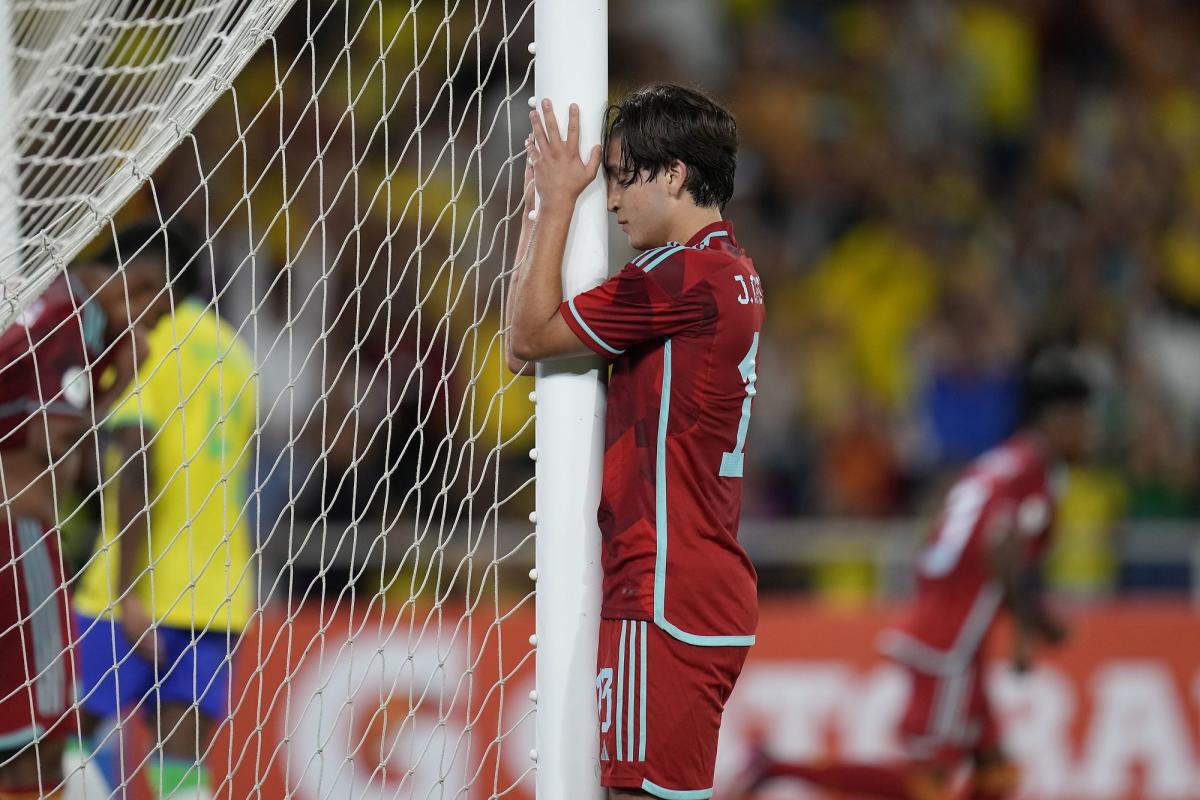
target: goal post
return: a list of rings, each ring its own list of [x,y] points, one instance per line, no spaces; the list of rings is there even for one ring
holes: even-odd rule
[[[576,360],[540,364],[536,374],[536,418],[537,708],[536,725],[537,797],[600,797],[596,701],[596,660],[601,590],[600,539],[596,518],[601,483],[606,392],[601,365],[593,356]],[[535,97],[551,99],[562,121],[572,101],[581,109],[581,149],[584,153],[599,142],[603,115],[608,101],[607,0],[540,0],[535,7]],[[597,180],[579,198],[565,252],[563,284],[567,296],[597,285],[607,277],[607,224],[603,181]]]
[[[15,250],[19,234],[19,222],[16,202],[19,192],[16,152],[16,121],[13,114],[0,113],[0,307],[9,303],[8,277],[16,268],[16,258],[4,258]],[[10,13],[6,3],[0,10],[0,108],[10,108],[15,98],[12,68],[13,49]]]

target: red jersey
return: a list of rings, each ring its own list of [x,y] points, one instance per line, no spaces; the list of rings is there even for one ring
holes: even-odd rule
[[[97,303],[86,301],[90,295],[75,280],[60,277],[0,335],[0,450],[24,447],[28,434],[28,421],[37,414],[81,417],[89,407],[93,388],[92,376],[104,350],[105,316]]]
[[[979,458],[950,489],[934,530],[917,558],[917,590],[915,604],[899,627],[885,634],[882,644],[887,653],[923,672],[936,673],[956,672],[972,662],[989,633],[1004,598],[1002,585],[989,568],[989,549],[997,536],[1016,535],[1022,543],[1025,557],[1030,564],[1040,559],[1048,543],[1055,509],[1045,459],[1035,441],[1017,436]]]
[[[734,238],[731,223],[719,222],[703,228],[685,244],[672,243],[642,253],[607,282],[562,304],[561,313],[568,325],[589,348],[613,362],[607,405],[603,486],[598,518],[603,541],[602,566],[604,576],[602,617],[651,621],[674,637],[694,645],[752,645],[757,619],[756,573],[737,540],[746,436],[756,389],[759,337],[764,317],[763,292],[754,266]]]

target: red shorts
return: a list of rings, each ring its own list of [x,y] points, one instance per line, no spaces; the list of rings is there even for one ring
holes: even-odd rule
[[[918,671],[904,665],[911,678],[911,692],[908,705],[900,726],[901,741],[913,760],[955,766],[971,754],[1000,746],[1000,737],[983,684],[981,661],[975,661],[961,671],[951,674],[934,674]]]
[[[710,798],[711,794],[722,711],[748,654],[749,647],[707,647],[684,644],[647,621],[601,619],[596,687],[597,691],[600,744],[601,783],[604,787],[642,790],[658,797]]]
[[[65,734],[67,726],[60,724],[73,701],[73,668],[68,605],[57,532],[33,519],[18,519],[13,527],[0,520],[0,750],[18,750],[49,734]]]

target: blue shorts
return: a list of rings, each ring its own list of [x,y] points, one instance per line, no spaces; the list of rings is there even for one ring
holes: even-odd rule
[[[193,634],[192,630],[162,626],[156,628],[160,644],[160,662],[156,665],[133,650],[122,628],[109,619],[100,619],[74,614],[77,637],[80,703],[87,712],[101,717],[113,715],[120,709],[146,699],[151,708],[160,703],[196,704],[204,716],[218,720],[227,716],[231,649],[237,641],[237,634],[215,631]]]

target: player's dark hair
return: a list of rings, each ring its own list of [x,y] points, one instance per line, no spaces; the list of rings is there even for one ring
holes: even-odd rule
[[[1035,424],[1048,409],[1065,405],[1081,405],[1089,402],[1092,395],[1092,388],[1088,379],[1074,358],[1067,352],[1055,349],[1035,355],[1029,360],[1021,378],[1021,411],[1020,416],[1022,424]]]
[[[621,139],[620,176],[615,176],[624,187],[636,182],[643,171],[648,172],[651,180],[677,160],[688,168],[684,186],[698,206],[723,208],[733,193],[737,148],[737,124],[730,113],[702,92],[673,84],[659,83],[638,89],[607,109],[605,116],[604,135],[605,154],[614,136]]]
[[[174,294],[178,296],[191,295],[199,288],[203,265],[207,265],[207,255],[197,243],[197,238],[187,225],[178,222],[162,225],[148,220],[123,227],[96,257],[94,261],[115,270],[123,263],[127,263],[134,258],[150,258],[161,264]]]

